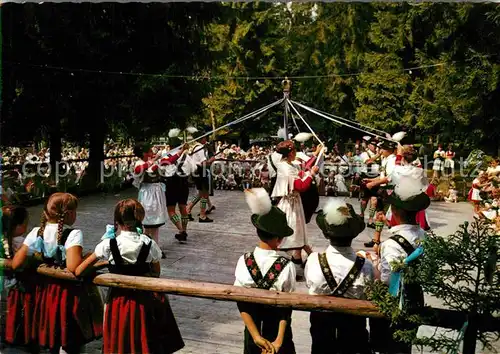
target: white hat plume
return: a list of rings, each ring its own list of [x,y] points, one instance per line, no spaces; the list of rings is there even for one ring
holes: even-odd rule
[[[330,199],[326,205],[323,209],[323,214],[324,212],[326,222],[331,225],[335,225],[337,226],[345,224],[351,216],[349,212],[349,209],[347,205],[344,201],[337,199]]]
[[[271,200],[267,191],[263,188],[255,188],[251,189],[245,190],[245,195],[246,201],[253,214],[262,215],[268,214],[271,210],[272,206]]]
[[[414,176],[405,176],[402,175],[394,189],[394,192],[402,201],[406,201],[422,193],[425,188],[421,181],[422,180],[417,179],[416,180]]]
[[[279,128],[277,134],[278,138],[280,138],[284,140],[286,140],[287,139],[286,135],[285,130],[284,128]]]
[[[177,128],[174,128],[170,129],[170,130],[168,134],[169,138],[173,138],[178,137],[181,131],[179,131],[181,130]]]
[[[186,127],[186,131],[190,134],[193,134],[199,131],[198,130],[198,129],[192,126],[191,126],[187,128]]]
[[[310,139],[313,135],[312,133],[300,132],[302,133],[298,133],[293,139],[299,142],[304,142]]]

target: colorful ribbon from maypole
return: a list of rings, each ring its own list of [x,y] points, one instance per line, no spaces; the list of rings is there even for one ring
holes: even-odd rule
[[[404,289],[405,285],[404,282],[403,269],[399,269],[401,270],[391,272],[389,283],[389,292],[392,296],[396,297],[400,296],[400,309],[403,305],[403,301]],[[414,261],[421,256],[424,252],[423,246],[421,245],[415,249],[412,253],[403,260],[403,265],[406,266]]]

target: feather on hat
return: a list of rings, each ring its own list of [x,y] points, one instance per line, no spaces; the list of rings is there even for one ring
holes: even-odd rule
[[[271,200],[267,191],[263,188],[255,188],[253,189],[245,190],[245,195],[246,201],[248,205],[251,210],[252,214],[260,215],[264,215],[269,213],[271,209],[272,205]]]
[[[401,131],[401,132],[396,133],[393,135],[392,135],[391,139],[394,141],[399,142],[406,136],[406,132]]]
[[[169,138],[173,138],[178,137],[181,131],[179,131],[181,130],[177,128],[174,128],[170,129],[170,130],[168,134]]]
[[[186,127],[186,131],[190,134],[193,134],[199,131],[198,130],[198,129],[192,126],[191,126],[187,128]]]
[[[326,220],[328,224],[338,226],[346,223],[350,217],[351,217],[349,213],[349,209],[347,205],[344,201],[337,199],[331,199],[323,209],[323,212],[325,216],[325,220]]]
[[[298,133],[294,138],[294,140],[300,142],[304,142],[310,139],[313,135],[312,133],[300,132],[302,133]]]

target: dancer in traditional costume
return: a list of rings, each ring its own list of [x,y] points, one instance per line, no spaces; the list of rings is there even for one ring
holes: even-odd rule
[[[278,208],[272,205],[267,191],[262,188],[258,188],[245,191],[247,202],[252,212],[251,220],[256,229],[259,241],[253,252],[246,253],[239,258],[235,272],[235,286],[287,292],[293,292],[295,288],[295,281],[296,275],[294,266],[287,258],[279,255],[277,251],[281,242],[295,233],[289,226],[285,213]],[[238,307],[245,325],[244,338],[244,354],[278,353],[291,354],[296,353],[292,338],[291,321],[291,309],[247,303],[238,303]]]
[[[377,145],[380,149],[382,158],[380,176],[372,179],[365,179],[366,187],[369,191],[376,190],[377,194],[381,194],[381,190],[387,189],[391,180],[391,176],[396,166],[396,155],[394,154],[397,144],[390,141],[383,141]],[[380,237],[382,229],[381,226],[383,226],[377,218],[374,225],[376,232],[373,239],[370,242],[364,243],[365,247],[373,247],[376,245],[380,244]],[[379,212],[383,211],[383,198],[379,198],[376,204],[380,207]],[[386,197],[388,193],[383,193],[382,196]]]
[[[214,221],[206,216],[216,208],[212,205],[209,206],[210,182],[210,176],[209,165],[215,161],[215,157],[209,157],[209,154],[206,137],[202,137],[194,146],[191,153],[191,158],[193,162],[197,167],[196,174],[193,175],[198,193],[191,201],[188,205],[186,209],[191,221],[195,219],[191,216],[192,208],[200,201],[200,208],[199,223],[209,223]]]
[[[419,211],[424,210],[430,205],[430,199],[425,192],[426,186],[422,181],[421,175],[404,175],[397,179],[393,192],[388,199],[396,224],[390,230],[392,236],[381,244],[380,253],[380,262],[374,262],[380,271],[380,279],[389,286],[394,262],[399,262],[407,257],[419,248],[426,235],[416,220],[416,216]],[[370,318],[370,338],[373,350],[377,352],[390,353],[411,353],[411,345],[394,340],[393,332],[398,329],[415,329],[415,324],[403,323],[395,328],[390,328],[390,321],[386,319],[378,319]],[[404,305],[406,311],[411,314],[413,310],[422,308],[424,301],[423,292],[419,284],[405,283],[405,298]]]
[[[38,274],[36,278],[33,320],[30,328],[32,340],[42,348],[47,348],[54,353],[64,352],[69,353],[78,353],[82,346],[101,337],[102,333],[103,305],[99,291],[95,285],[88,283],[69,282],[49,277],[42,276]],[[65,267],[71,272],[75,272],[82,261],[83,235],[80,230],[69,228],[65,225],[73,225],[76,219],[77,197],[67,193],[54,193],[49,197],[43,212],[41,226],[33,229],[27,236],[22,246],[15,256],[11,266],[15,270],[21,267],[32,254],[39,261],[61,267]]]
[[[370,180],[379,176],[379,166],[378,162],[380,158],[380,152],[377,152],[376,145],[378,143],[375,139],[368,136],[362,137],[368,144],[366,151],[362,153],[360,157],[363,163],[361,170],[362,182],[360,188],[361,209],[361,213],[360,215],[364,217],[365,211],[369,203],[369,212],[368,227],[374,228],[374,219],[377,207],[378,187],[367,188],[367,185]]]
[[[277,205],[286,215],[288,224],[294,231],[293,235],[286,238],[280,246],[280,250],[292,253],[292,261],[296,264],[303,264],[301,254],[303,248],[309,255],[312,251],[308,243],[306,232],[306,222],[302,203],[300,193],[306,191],[311,186],[314,177],[318,170],[318,166],[312,166],[322,147],[318,146],[314,157],[310,158],[306,164],[306,168],[310,168],[310,171],[300,174],[298,169],[292,163],[295,159],[295,146],[292,141],[288,140],[282,142],[278,145],[276,150],[282,157],[281,161],[276,165],[277,169],[277,178],[275,187],[271,196],[274,198],[280,198],[279,203]]]
[[[324,237],[329,240],[330,246],[322,253],[312,253],[308,258],[304,272],[310,295],[328,295],[356,299],[365,299],[364,290],[365,286],[374,279],[374,270],[370,255],[355,253],[351,246],[352,240],[360,234],[365,228],[365,223],[362,217],[356,214],[352,206],[337,199],[331,199],[324,208],[316,217],[316,223],[323,232]],[[310,316],[312,344],[311,354],[336,353],[342,354],[347,353],[357,354],[364,353],[371,353],[365,317],[333,313],[311,312]]]
[[[489,185],[487,176],[484,171],[480,171],[479,175],[472,181],[472,186],[468,194],[468,200],[472,202],[474,209],[474,214],[479,214],[480,210],[480,206],[482,199],[480,195],[481,189]]]
[[[31,350],[35,346],[31,338],[31,332],[33,309],[35,293],[35,281],[36,273],[31,269],[27,269],[22,272],[10,273],[3,274],[1,278],[0,290],[3,288],[1,299],[2,303],[1,324],[1,336],[8,343],[12,345],[18,345],[31,347]],[[28,221],[28,211],[22,207],[13,205],[2,207],[2,230],[0,250],[0,258],[3,258],[6,266],[10,266],[15,253],[22,247],[25,237],[22,236],[26,233]]]
[[[168,156],[160,161],[160,165],[164,168],[165,176],[166,194],[166,199],[167,211],[170,219],[179,232],[174,237],[180,242],[185,242],[187,239],[187,227],[189,220],[189,216],[186,208],[189,195],[189,190],[188,177],[193,172],[191,166],[191,160],[187,151],[188,147],[186,144],[177,152]],[[176,206],[179,206],[180,215],[176,213]]]
[[[159,228],[165,224],[167,216],[166,205],[165,186],[160,180],[159,166],[158,161],[162,156],[155,157],[149,144],[138,144],[134,149],[134,155],[140,159],[135,163],[134,172],[135,176],[133,184],[139,189],[138,199],[146,211],[145,218],[143,223],[145,233],[159,244]]]
[[[166,294],[130,289],[111,288],[108,296],[104,319],[104,333],[103,354],[151,353],[159,354],[176,352],[185,346]],[[140,232],[145,215],[145,210],[137,200],[131,199],[121,200],[116,206],[114,212],[115,226],[109,238],[105,237],[103,241],[97,245],[93,253],[78,267],[76,274],[80,275],[91,265],[99,259],[109,260],[109,269],[111,273],[133,276],[139,276],[160,277],[160,267],[161,251],[156,242]]]

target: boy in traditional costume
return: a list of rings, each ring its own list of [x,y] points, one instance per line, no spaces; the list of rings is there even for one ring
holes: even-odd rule
[[[416,251],[426,236],[425,232],[417,222],[416,217],[418,212],[427,208],[430,204],[430,199],[425,192],[426,186],[420,175],[403,175],[398,178],[394,188],[394,192],[388,198],[395,224],[390,230],[392,236],[381,244],[380,253],[380,262],[376,265],[380,271],[380,278],[385,284],[389,285],[393,269],[392,263],[404,260]],[[395,341],[392,334],[396,329],[390,327],[389,321],[385,319],[370,319],[370,336],[373,350],[378,352],[391,353],[411,353],[411,344]],[[423,306],[424,302],[423,292],[419,284],[405,284],[405,292],[406,300],[404,304],[407,310]],[[413,329],[412,324],[405,323],[401,325],[406,329]]]
[[[295,288],[295,281],[296,275],[295,268],[288,258],[278,255],[278,247],[283,240],[295,233],[288,225],[285,213],[278,208],[272,205],[267,191],[263,187],[245,191],[247,202],[252,212],[251,220],[256,229],[260,240],[253,252],[247,253],[240,257],[235,270],[235,286],[289,292],[293,292]],[[292,339],[291,322],[291,309],[245,303],[239,302],[238,307],[245,325],[244,346],[244,354],[250,354],[273,353],[277,352],[287,354],[296,353]]]
[[[206,137],[202,137],[194,146],[191,153],[191,157],[195,165],[197,166],[196,175],[193,175],[198,193],[187,206],[187,211],[189,215],[191,215],[192,209],[197,202],[200,201],[200,208],[199,223],[209,223],[214,221],[206,216],[216,208],[209,204],[210,184],[210,178],[209,165],[215,161],[215,157],[209,157],[209,151]],[[191,216],[190,220],[194,220]],[[204,135],[202,132],[200,136]]]
[[[369,211],[368,227],[374,227],[374,223],[373,220],[376,214],[378,191],[378,187],[367,188],[371,179],[376,178],[379,174],[379,168],[378,161],[380,157],[380,153],[378,153],[376,147],[377,141],[369,136],[362,137],[368,144],[367,150],[360,155],[361,162],[364,164],[361,168],[362,182],[360,188],[361,209],[361,213],[360,215],[364,217],[365,211],[369,203],[370,204]]]
[[[337,199],[331,199],[323,210],[319,212],[316,218],[316,222],[330,243],[324,253],[312,253],[309,257],[305,267],[305,279],[311,295],[328,295],[356,299],[364,299],[364,288],[367,283],[373,280],[374,276],[371,258],[361,253],[357,255],[351,246],[352,240],[360,234],[365,228],[365,223],[362,217],[356,214],[351,205]],[[310,316],[312,343],[312,354],[327,353],[371,353],[366,326],[366,318],[357,316],[333,313],[311,312]]]

